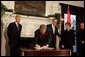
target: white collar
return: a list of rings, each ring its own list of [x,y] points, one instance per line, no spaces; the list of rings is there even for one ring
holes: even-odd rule
[[[52,27],[56,27],[53,25],[52,23]]]
[[[18,23],[16,22],[15,23],[18,27]]]
[[[53,33],[55,33],[55,26],[52,24]]]

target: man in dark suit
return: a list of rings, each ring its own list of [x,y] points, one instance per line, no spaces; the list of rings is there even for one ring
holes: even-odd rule
[[[50,46],[51,40],[51,36],[49,31],[47,31],[47,29],[45,25],[43,24],[41,24],[39,30],[38,28],[35,32],[35,47],[41,47],[45,48],[49,46]]]
[[[80,26],[77,32],[77,44],[78,48],[77,46],[79,52],[79,56],[83,56],[85,52],[84,50],[85,48],[85,43],[84,30],[84,23],[82,23],[84,22],[80,23]]]
[[[12,56],[16,56],[21,55],[19,53],[19,49],[20,37],[22,26],[19,22],[20,22],[20,16],[18,15],[16,15],[15,18],[16,21],[9,24],[7,31],[8,36],[9,40],[10,50],[10,55]]]
[[[56,47],[56,36],[57,34],[60,38],[60,34],[58,32],[57,25],[56,27],[57,21],[58,20],[54,18],[53,20],[52,18],[52,24],[48,24],[47,26],[47,30],[50,31],[52,40],[51,41],[51,47],[57,48]]]

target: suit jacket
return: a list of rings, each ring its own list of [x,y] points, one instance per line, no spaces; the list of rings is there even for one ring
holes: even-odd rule
[[[77,32],[77,44],[79,48],[83,46],[85,47],[85,43],[83,44],[80,42],[83,41],[85,42],[84,31],[84,29],[78,29]]]
[[[78,34],[80,41],[85,41],[84,34],[84,29],[82,29],[78,30],[79,34]]]
[[[52,40],[51,44],[51,48],[52,47],[56,48],[56,35],[61,36],[58,32],[58,30],[56,26],[55,29],[55,33],[53,34],[52,24],[48,24],[50,25],[47,25],[47,30],[50,31]]]
[[[8,27],[7,32],[9,40],[10,47],[11,46],[17,46],[15,45],[19,46],[20,38],[21,31],[22,27],[22,25],[20,23],[18,27],[20,28],[18,29],[15,22],[12,23],[10,23]]]
[[[40,44],[38,45],[42,46],[47,44],[50,45],[51,41],[51,36],[49,32],[50,31],[46,31],[44,35],[41,34],[39,29],[38,28],[35,32],[35,38],[34,36],[35,40],[35,44]]]
[[[70,30],[70,31],[65,30],[63,31],[62,31],[61,44],[64,45],[65,49],[72,49],[72,48],[75,43],[75,37],[74,30]]]

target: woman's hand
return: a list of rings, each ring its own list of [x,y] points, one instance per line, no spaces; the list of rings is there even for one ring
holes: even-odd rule
[[[40,50],[41,49],[40,45],[36,44],[34,48],[36,49],[34,50]]]
[[[41,49],[47,49],[49,45],[45,45],[41,47],[43,48]]]
[[[64,48],[64,45],[62,45],[62,48]]]
[[[36,44],[35,47],[40,47],[40,45]]]

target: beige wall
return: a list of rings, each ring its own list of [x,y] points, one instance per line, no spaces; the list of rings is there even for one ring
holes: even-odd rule
[[[14,7],[15,1],[1,1],[2,4],[3,2],[4,6],[5,4],[7,8],[10,9],[14,9]]]
[[[58,4],[62,3],[71,5],[80,7],[84,7],[84,1],[46,1],[46,16],[49,15],[57,13],[61,13],[61,6]]]
[[[80,7],[84,7],[84,1],[59,1],[59,3],[63,3],[71,5]]]

